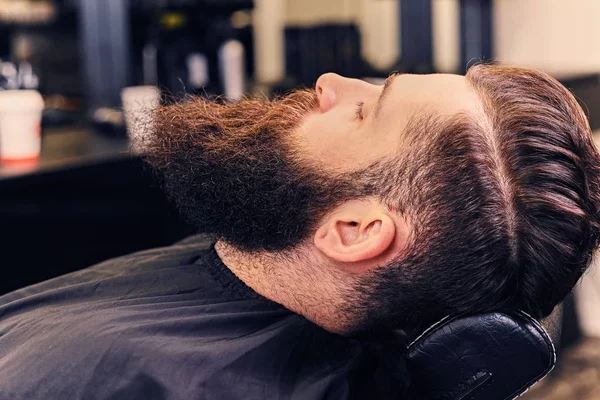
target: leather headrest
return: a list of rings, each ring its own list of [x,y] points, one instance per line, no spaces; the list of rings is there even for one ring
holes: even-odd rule
[[[427,330],[409,346],[406,354],[407,364],[411,377],[411,394],[413,398],[437,400],[506,400],[516,398],[551,371],[556,361],[555,349],[549,335],[539,323],[524,313],[511,311],[467,316],[457,316],[444,319]]]

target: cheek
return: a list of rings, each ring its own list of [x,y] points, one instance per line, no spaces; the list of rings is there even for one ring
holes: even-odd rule
[[[298,142],[301,147],[301,152],[312,160],[326,167],[339,168],[345,168],[349,162],[354,163],[355,159],[356,147],[364,145],[357,136],[356,126],[350,122],[340,122],[341,118],[334,118],[333,112],[324,114],[319,114],[308,117],[299,130],[298,135],[299,135]]]

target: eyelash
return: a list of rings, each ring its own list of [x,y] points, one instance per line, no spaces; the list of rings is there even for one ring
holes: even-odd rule
[[[363,114],[363,109],[364,103],[365,102],[361,101],[357,103],[356,114],[356,116],[358,120],[362,121],[364,117]]]

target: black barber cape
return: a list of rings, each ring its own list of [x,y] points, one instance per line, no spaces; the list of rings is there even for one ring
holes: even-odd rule
[[[296,399],[399,399],[408,384],[402,356],[403,345],[393,341],[344,338],[327,332],[300,316],[262,297],[245,285],[221,262],[212,244],[193,240],[166,248],[147,251],[116,259],[0,297],[0,400],[108,399],[119,400],[205,399],[209,400]]]

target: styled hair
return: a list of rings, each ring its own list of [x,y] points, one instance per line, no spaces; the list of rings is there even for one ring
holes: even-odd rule
[[[403,147],[408,149],[401,158],[377,169],[382,198],[388,206],[409,217],[413,223],[412,244],[392,268],[382,268],[362,283],[358,289],[374,294],[382,312],[396,314],[397,319],[412,325],[431,323],[449,314],[483,312],[505,308],[520,309],[539,319],[549,315],[571,290],[590,264],[594,250],[598,247],[600,224],[600,157],[595,147],[587,118],[572,94],[552,77],[540,71],[518,67],[476,65],[467,72],[467,79],[484,104],[481,116],[460,114],[448,119],[426,113],[414,118],[405,131],[406,139]],[[379,315],[371,310],[370,319],[392,322],[392,315]]]

